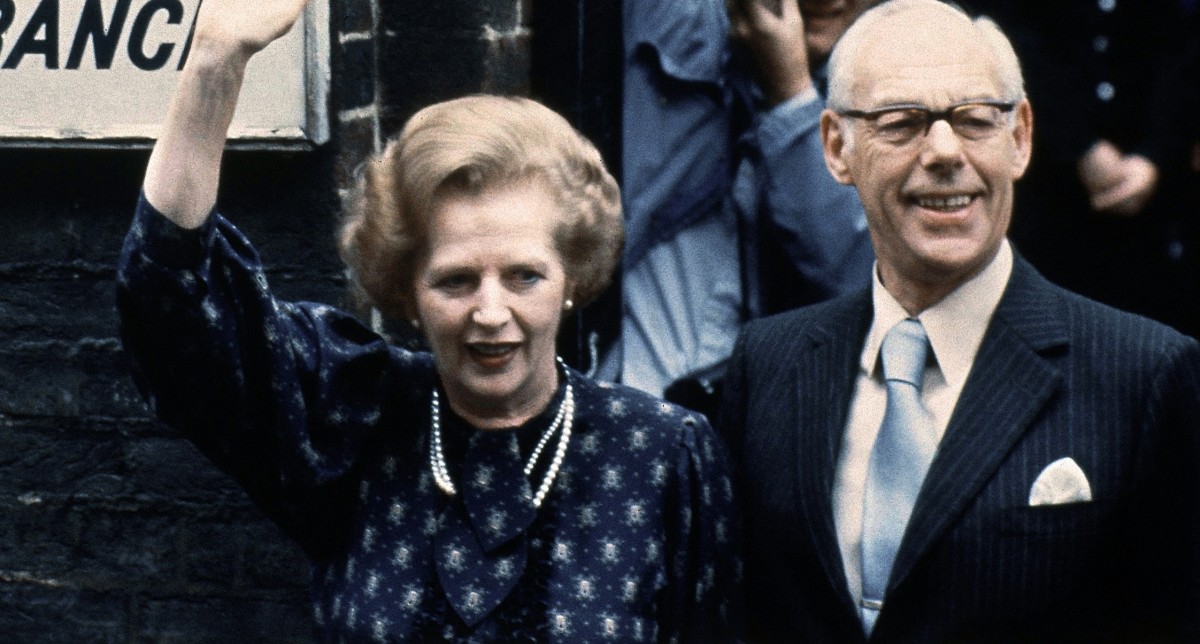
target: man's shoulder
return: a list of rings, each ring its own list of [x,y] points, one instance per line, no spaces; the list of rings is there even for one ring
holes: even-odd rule
[[[1064,289],[1064,301],[1070,314],[1069,318],[1073,336],[1080,346],[1097,353],[1108,351],[1139,354],[1153,354],[1183,350],[1194,351],[1198,349],[1196,340],[1165,324],[1138,314],[1124,311]]]
[[[744,329],[744,334],[748,340],[770,340],[783,336],[794,336],[799,333],[833,334],[854,333],[857,329],[857,323],[870,318],[870,299],[869,290],[864,289],[859,291],[816,303],[774,314],[748,322]]]
[[[1043,309],[1046,315],[1052,315],[1059,319],[1064,341],[1070,345],[1070,354],[1077,360],[1091,360],[1108,364],[1137,362],[1149,367],[1170,355],[1200,354],[1200,344],[1194,339],[1165,324],[1140,315],[1118,309],[1051,283],[1041,278],[1038,293],[1041,300],[1052,304]],[[1028,327],[1029,320],[1018,320],[1025,308],[1007,309],[1011,324]]]
[[[807,358],[808,353],[821,345],[838,347],[840,351],[851,351],[860,345],[870,324],[871,310],[869,290],[847,295],[754,320],[745,326],[740,337],[732,360],[755,372],[774,373]]]

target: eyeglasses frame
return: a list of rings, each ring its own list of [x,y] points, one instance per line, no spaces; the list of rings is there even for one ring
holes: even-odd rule
[[[936,121],[944,120],[958,136],[958,131],[954,129],[951,117],[954,112],[964,107],[985,105],[996,108],[1003,114],[1010,114],[1018,103],[999,99],[976,99],[954,104],[943,110],[932,110],[923,105],[915,104],[903,104],[891,105],[869,110],[857,110],[853,109],[835,110],[836,114],[843,117],[858,118],[872,123],[885,114],[891,112],[902,110],[911,110],[921,112],[926,115],[924,130],[921,137],[926,137]],[[914,137],[903,143],[914,141],[918,138]]]

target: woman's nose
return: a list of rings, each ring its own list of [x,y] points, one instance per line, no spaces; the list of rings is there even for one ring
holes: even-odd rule
[[[472,312],[472,321],[479,326],[493,328],[501,326],[511,319],[511,311],[506,301],[503,289],[500,285],[485,282],[480,288],[476,307]]]

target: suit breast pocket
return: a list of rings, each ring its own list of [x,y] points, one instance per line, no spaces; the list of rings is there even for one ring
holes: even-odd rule
[[[1092,533],[1101,530],[1109,513],[1110,508],[1108,503],[1093,500],[1085,502],[1077,502],[1055,505],[1011,507],[1000,515],[999,527],[1002,534],[1010,536],[1045,536]]]

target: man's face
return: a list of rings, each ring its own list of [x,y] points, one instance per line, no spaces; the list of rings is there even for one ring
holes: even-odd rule
[[[879,0],[799,0],[799,6],[804,23],[806,46],[810,64],[819,64],[827,59],[835,44],[856,17]]]
[[[946,119],[933,121],[928,130],[903,143],[888,140],[885,122],[826,114],[827,158],[837,179],[856,186],[865,209],[884,284],[892,289],[916,288],[926,293],[947,291],[975,275],[995,254],[1009,227],[1013,202],[1013,182],[1023,173],[1029,159],[1032,116],[1027,102],[1021,101],[991,135],[974,141],[954,130]],[[990,49],[982,45],[972,27],[911,13],[896,15],[897,21],[877,26],[854,62],[853,108],[867,112],[890,106],[915,105],[938,111],[971,101],[1004,99]]]

